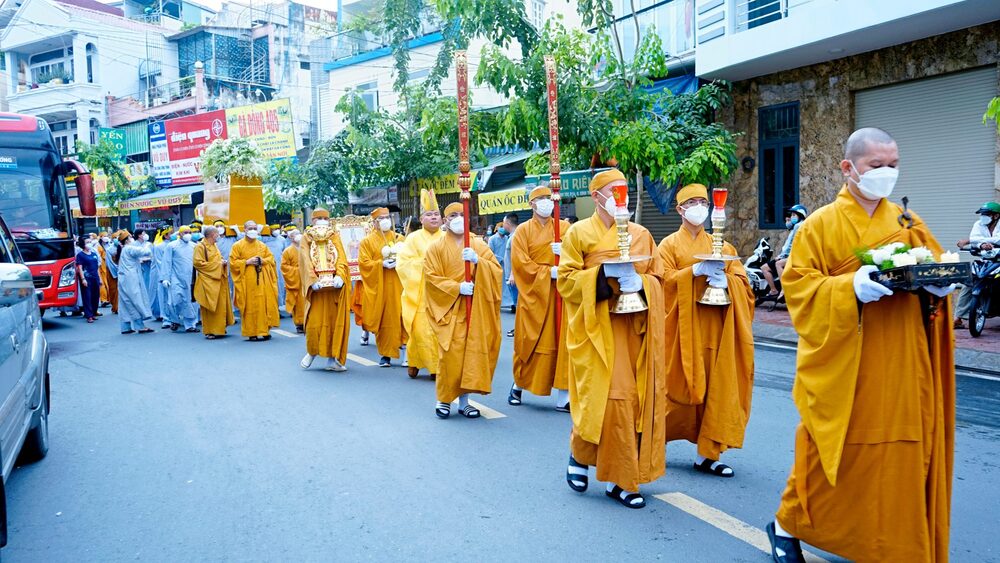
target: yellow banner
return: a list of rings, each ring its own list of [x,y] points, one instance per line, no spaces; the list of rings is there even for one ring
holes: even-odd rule
[[[269,160],[296,157],[296,146],[289,98],[285,98],[225,110],[228,138],[250,138]]]
[[[411,180],[410,185],[410,195],[415,197],[419,194],[421,189],[426,189],[433,190],[436,195],[454,193],[460,192],[457,182],[458,173],[431,178],[423,178]],[[470,176],[471,184],[470,191],[477,191],[478,187],[478,171],[471,171]]]
[[[478,207],[480,215],[485,215],[505,213],[529,209],[528,193],[525,189],[519,188],[501,191],[481,193],[478,194]]]
[[[192,194],[181,194],[179,195],[173,195],[135,201],[124,201],[119,204],[119,208],[124,211],[162,207],[183,205],[192,204]]]

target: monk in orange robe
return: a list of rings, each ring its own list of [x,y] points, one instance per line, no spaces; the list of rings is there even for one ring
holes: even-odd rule
[[[440,364],[436,380],[437,403],[435,411],[438,418],[447,418],[450,414],[451,401],[459,399],[459,413],[467,418],[478,418],[481,412],[468,403],[468,393],[490,394],[501,340],[499,310],[502,288],[501,284],[502,268],[486,243],[476,236],[470,237],[470,248],[463,248],[464,218],[461,204],[453,203],[446,207],[444,213],[448,232],[428,247],[424,262],[426,311],[438,343]],[[464,275],[466,262],[472,264],[472,281],[466,283]],[[468,297],[471,297],[471,319],[467,325]]]
[[[317,208],[312,212],[312,227],[306,230],[300,243],[300,282],[305,291],[305,328],[307,352],[299,364],[304,369],[308,369],[316,356],[328,358],[325,371],[346,372],[345,367],[350,326],[351,289],[349,284],[350,276],[346,253],[339,235],[330,223],[328,210]],[[332,276],[332,285],[324,285],[326,276]]]
[[[289,232],[288,237],[291,244],[282,252],[281,261],[281,268],[285,283],[286,292],[285,303],[286,310],[292,317],[297,333],[302,334],[304,330],[305,296],[301,286],[300,267],[300,247],[302,235],[297,229]]]
[[[200,308],[203,332],[208,340],[226,335],[227,327],[235,324],[228,282],[228,263],[223,258],[217,244],[221,232],[214,226],[203,227],[204,238],[194,249],[192,261],[193,267],[197,274],[193,291]]]
[[[362,307],[365,312],[363,329],[375,334],[376,345],[380,357],[379,367],[390,367],[392,358],[399,358],[401,348],[405,342],[405,332],[403,328],[401,303],[402,285],[396,269],[397,263],[397,246],[404,238],[394,231],[389,210],[385,208],[377,208],[371,213],[375,226],[372,230],[362,241],[359,248],[359,268],[363,284],[363,302]]]
[[[775,562],[803,561],[799,540],[857,562],[941,562],[948,561],[955,413],[954,339],[947,295],[954,287],[925,287],[916,292],[892,291],[869,278],[876,266],[862,266],[855,254],[858,249],[872,249],[896,242],[929,249],[936,258],[943,251],[922,220],[913,212],[900,224],[901,207],[886,199],[893,191],[900,156],[894,139],[880,129],[866,128],[854,132],[847,141],[841,168],[846,181],[835,201],[807,218],[796,235],[782,280],[791,320],[800,337],[793,397],[801,418],[796,437],[794,464],[775,521],[766,526]]]
[[[229,266],[234,285],[235,293],[234,306],[239,310],[241,318],[241,335],[252,341],[263,341],[270,340],[270,329],[279,326],[280,322],[277,299],[278,288],[276,270],[275,257],[265,244],[259,240],[260,230],[255,221],[247,221],[244,225],[246,236],[234,244],[230,252]]]
[[[568,377],[573,425],[567,483],[576,492],[584,492],[588,485],[588,466],[596,465],[596,478],[607,483],[607,495],[629,508],[643,508],[646,502],[638,492],[640,484],[654,481],[665,472],[665,417],[662,264],[649,231],[636,223],[627,222],[631,255],[651,257],[643,262],[616,264],[604,264],[619,257],[616,215],[627,221],[627,199],[622,207],[617,206],[611,190],[627,184],[623,173],[614,169],[596,174],[590,184],[591,195],[598,209],[590,218],[573,224],[563,239],[557,284],[566,310],[566,335],[570,369]],[[649,309],[630,313],[612,313],[615,304],[625,292],[643,295]]]
[[[99,269],[99,277],[101,282],[100,291],[100,306],[103,306],[109,302],[108,273],[106,262],[106,251],[105,246],[110,243],[110,238],[107,232],[102,231],[99,235],[98,242],[96,249],[100,258]]]
[[[508,397],[508,405],[521,405],[523,389],[537,396],[549,396],[553,388],[557,389],[556,410],[569,413],[567,370],[568,359],[565,346],[565,319],[556,318],[556,302],[559,295],[556,288],[557,268],[554,257],[560,252],[561,244],[554,242],[554,223],[551,217],[554,207],[550,188],[541,185],[530,192],[529,203],[533,212],[532,219],[518,227],[512,236],[510,255],[512,272],[519,294],[519,306],[516,310],[514,337],[513,384]],[[560,233],[565,234],[570,226],[568,222],[560,220]]]
[[[437,373],[439,368],[438,345],[428,317],[425,297],[424,268],[424,261],[427,249],[439,238],[444,237],[444,232],[440,229],[442,220],[440,211],[433,190],[421,190],[421,201],[420,228],[411,232],[405,237],[397,256],[397,271],[403,287],[401,302],[403,325],[407,335],[406,354],[408,358],[403,361],[403,365],[408,365],[408,377],[417,378],[419,369],[423,368],[432,376]]]
[[[695,258],[695,254],[712,254],[712,238],[703,228],[708,215],[708,189],[700,184],[689,184],[678,191],[676,211],[682,216],[682,224],[678,231],[664,238],[658,248],[664,267],[664,287],[666,366],[666,441],[685,440],[697,444],[698,458],[694,466],[696,470],[720,477],[734,477],[733,469],[718,460],[726,449],[742,447],[745,429],[749,419],[754,365],[754,350],[752,332],[754,296],[744,269],[740,261],[705,261]],[[707,286],[727,289],[732,304],[724,306],[706,305],[698,303]],[[725,242],[722,254],[736,255],[735,247]]]

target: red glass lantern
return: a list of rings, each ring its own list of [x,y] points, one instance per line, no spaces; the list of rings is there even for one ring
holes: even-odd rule
[[[725,208],[727,200],[728,194],[728,190],[724,188],[714,188],[712,194],[713,204],[715,208],[721,209]]]
[[[628,188],[627,183],[621,182],[612,186],[613,197],[616,203],[617,207],[626,207],[627,203],[627,198]]]

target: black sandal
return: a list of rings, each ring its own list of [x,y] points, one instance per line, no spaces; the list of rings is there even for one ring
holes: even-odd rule
[[[720,477],[726,478],[730,478],[734,477],[734,472],[731,467],[718,461],[706,459],[703,462],[694,464],[694,469],[701,472]],[[727,469],[730,473],[725,473]]]
[[[256,342],[258,341],[258,337],[256,336],[252,336],[248,338],[248,341],[252,342]]]
[[[213,340],[217,338],[217,336],[213,334],[207,334],[205,338],[209,340]]]
[[[438,418],[447,419],[450,415],[450,404],[441,402],[438,403],[435,409],[435,412]]]
[[[465,417],[471,419],[480,418],[481,414],[479,410],[471,405],[467,405],[458,412]]]
[[[801,549],[801,544],[798,539],[779,536],[776,534],[774,521],[768,523],[765,528],[770,542],[772,559],[774,563],[803,563],[805,560],[804,555]],[[780,548],[782,554],[777,553]]]
[[[555,408],[556,411],[566,413],[570,413],[571,411],[569,402],[568,402],[564,405],[557,405]]]
[[[507,401],[509,405],[518,406],[522,404],[522,390],[515,388],[512,384]]]
[[[569,465],[567,471],[566,480],[570,488],[576,492],[581,493],[586,491],[589,485],[588,466],[579,463],[570,454]],[[571,469],[582,469],[584,473],[575,473]]]
[[[616,484],[612,490],[613,491],[606,491],[606,496],[614,499],[627,508],[636,509],[644,508],[646,504],[644,499],[640,493],[629,493]]]
[[[134,330],[127,330],[125,331],[121,331],[121,334],[124,335],[136,333],[135,332]]]
[[[408,375],[411,379],[415,379],[418,376],[419,368],[412,367],[408,367],[407,370]]]
[[[264,341],[268,341],[272,338],[270,334],[263,336],[260,338]]]
[[[147,328],[143,328],[138,331],[139,334],[144,334],[153,333],[154,331],[153,329]]]

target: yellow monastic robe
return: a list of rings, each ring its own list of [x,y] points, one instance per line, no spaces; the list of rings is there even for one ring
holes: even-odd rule
[[[235,290],[235,307],[239,310],[241,317],[241,334],[246,337],[260,337],[269,336],[270,328],[279,326],[280,320],[277,303],[277,283],[275,258],[266,245],[258,240],[243,238],[234,244],[230,254],[230,267]],[[245,261],[255,257],[261,257],[261,264],[259,275],[255,266],[248,266]]]
[[[568,378],[573,424],[571,450],[575,460],[587,465],[596,465],[597,480],[613,482],[628,490],[637,491],[639,484],[654,481],[665,472],[665,391],[662,265],[649,230],[629,222],[631,241],[630,253],[634,256],[650,256],[650,260],[634,263],[643,281],[643,294],[648,305],[648,311],[629,314],[611,314],[617,290],[617,280],[605,280],[602,263],[618,256],[616,227],[606,227],[596,211],[593,216],[573,224],[563,239],[557,286],[562,296],[567,319],[566,334],[570,370]]]
[[[208,244],[204,240],[196,245],[193,255],[193,267],[197,272],[194,289],[194,295],[201,308],[201,316],[203,333],[207,335],[225,335],[227,327],[235,324],[226,268],[223,264],[221,252],[215,244]]]
[[[445,234],[440,230],[432,234],[422,228],[407,235],[397,256],[397,272],[403,287],[401,302],[403,325],[408,336],[407,347],[407,361],[410,368],[425,368],[431,374],[437,373],[439,362],[437,341],[426,312],[426,303],[424,297],[424,258],[428,247],[436,240]]]
[[[100,287],[100,302],[105,303],[109,302],[109,294],[108,281],[109,277],[106,262],[106,252],[102,245],[98,244],[96,247],[100,259],[99,264],[99,277],[101,282]]]
[[[479,257],[479,262],[473,266],[472,280],[474,284],[471,321],[466,324],[467,298],[459,294],[459,284],[464,281],[465,263],[461,258],[462,244],[449,234],[440,238],[428,247],[424,262],[426,310],[438,344],[440,363],[436,381],[437,401],[450,403],[461,395],[471,393],[490,394],[501,341],[499,307],[502,291],[502,269],[489,247],[478,237],[470,238],[470,245]]]
[[[329,235],[334,245],[336,256],[326,256],[329,261],[335,261],[336,274],[344,281],[344,286],[340,288],[327,287],[316,291],[312,287],[319,279],[310,256],[312,245],[326,243],[314,241],[312,231],[307,229],[300,243],[300,272],[301,284],[305,291],[305,328],[307,353],[311,355],[337,359],[341,364],[345,364],[350,330],[350,317],[351,295],[350,276],[346,253],[339,235],[334,232]]]
[[[305,296],[302,290],[299,261],[300,257],[300,251],[298,246],[291,244],[283,251],[281,259],[281,269],[285,283],[286,291],[285,305],[286,311],[290,314],[296,327],[304,326],[305,304]]]
[[[910,229],[897,223],[900,207],[883,199],[870,218],[844,186],[834,203],[818,210],[799,227],[782,280],[791,319],[800,337],[793,397],[802,420],[796,435],[795,461],[777,516],[782,527],[798,538],[820,548],[859,562],[942,562],[948,559],[955,414],[954,344],[949,303],[923,293],[901,292],[864,305],[856,300],[852,280],[860,265],[853,252],[895,242],[928,247],[937,257],[942,249],[918,216]],[[927,320],[923,300],[940,305],[936,317]]]
[[[363,306],[364,287],[362,279],[353,282],[352,293],[351,311],[354,313],[354,324],[363,327],[364,323]]]
[[[404,237],[393,231],[385,232],[375,229],[362,240],[359,250],[359,268],[363,283],[363,301],[362,308],[365,312],[363,328],[375,334],[376,343],[379,355],[399,359],[399,349],[406,342],[402,322],[401,298],[402,285],[396,270],[383,267],[382,247],[400,244]]]
[[[550,218],[544,225],[535,217],[514,231],[511,247],[512,274],[519,293],[517,310],[515,318],[513,370],[514,381],[517,386],[535,395],[548,396],[552,388],[567,389],[567,373],[568,359],[565,349],[565,309],[557,327],[556,312],[556,302],[558,294],[555,280],[551,279],[551,266],[555,264],[555,258],[550,246],[554,240],[554,223]],[[561,220],[560,233],[564,236],[571,224]]]
[[[727,448],[741,448],[750,411],[754,364],[752,325],[754,310],[754,297],[742,264],[736,260],[726,262],[725,272],[732,305],[722,306],[703,305],[698,303],[707,286],[707,278],[692,276],[692,266],[699,261],[694,254],[711,254],[712,237],[702,229],[695,237],[682,225],[678,231],[664,238],[657,250],[664,265],[663,286],[664,290],[666,366],[666,441],[682,439],[698,444],[698,454],[716,461]],[[736,255],[735,248],[726,242],[723,254]]]

